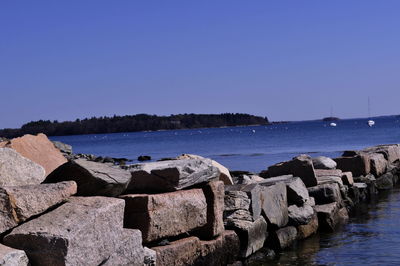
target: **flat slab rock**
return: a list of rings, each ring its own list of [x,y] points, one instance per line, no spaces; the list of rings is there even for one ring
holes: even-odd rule
[[[192,189],[166,193],[150,195],[144,194],[132,194],[121,196],[126,202],[124,223],[127,228],[139,229],[143,234],[143,241],[147,243],[167,237],[176,236],[191,231],[195,229],[199,229],[207,224],[207,202],[204,193],[202,189]]]
[[[201,183],[205,183],[214,180],[218,180],[220,176],[220,172],[217,167],[215,167],[210,159],[184,159],[180,160],[172,160],[155,162],[133,165],[130,170],[132,175],[132,179],[128,187],[128,191],[143,192],[168,192],[175,191],[190,187]]]
[[[76,182],[78,186],[77,196],[118,196],[125,191],[131,179],[131,175],[130,172],[125,170],[102,163],[99,163],[82,159],[76,159],[78,160],[68,162],[62,165],[55,170],[46,178],[45,183],[52,183],[71,180]]]
[[[27,134],[21,137],[15,138],[9,141],[0,143],[0,147],[5,147],[12,148],[24,157],[25,157],[40,165],[45,169],[46,175],[50,174],[54,170],[61,165],[67,162],[66,158],[62,154],[47,137],[47,136],[41,133],[35,136]]]
[[[0,233],[4,232],[12,228],[25,221],[31,217],[42,213],[50,208],[67,200],[68,198],[76,193],[77,189],[76,182],[71,181],[52,184],[46,184],[22,186],[6,187],[0,188],[0,211],[2,214],[0,217]]]
[[[45,171],[43,167],[32,161],[24,157],[14,150],[9,148],[0,148],[0,186],[15,186],[36,184],[40,184],[45,178]]]
[[[262,186],[261,198],[262,206],[262,213],[270,225],[278,228],[283,227],[288,223],[288,210],[287,195],[287,191],[285,183],[281,182],[268,186]]]
[[[11,248],[4,245],[0,244],[0,265],[9,266],[28,266],[29,264],[29,260],[24,251]]]
[[[123,228],[123,223],[124,201],[120,199],[101,197],[73,197],[68,202],[54,210],[19,226],[4,238],[4,243],[8,246],[26,251],[32,265],[50,265],[54,266],[63,265],[98,265],[106,261],[115,253],[119,251],[121,244],[126,236],[126,232]],[[137,241],[141,241],[140,234],[137,234]]]

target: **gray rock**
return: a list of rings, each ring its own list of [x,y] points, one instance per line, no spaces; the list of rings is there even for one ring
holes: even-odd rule
[[[378,194],[377,186],[376,183],[376,179],[374,175],[370,174],[369,174],[365,176],[361,176],[354,178],[354,181],[358,183],[363,183],[367,184],[367,189],[366,193],[369,199],[370,198],[377,194]]]
[[[257,175],[242,175],[237,178],[237,184],[252,184],[265,181],[265,179]]]
[[[289,227],[282,228],[273,232],[270,234],[270,238],[268,240],[268,244],[274,249],[279,251],[284,249],[292,245],[295,240],[296,242],[297,236],[297,231],[296,227],[292,226],[287,226]]]
[[[220,176],[220,172],[217,167],[213,166],[211,159],[183,159],[181,160],[175,160],[154,162],[134,165],[131,169],[132,179],[128,187],[128,190],[139,192],[167,192],[179,190],[199,184],[208,182],[212,180],[218,180]]]
[[[225,189],[226,193],[232,191],[238,191],[245,192],[247,196],[250,200],[249,210],[252,214],[253,218],[254,221],[260,217],[261,213],[261,187],[257,184],[245,184],[241,185],[237,185],[225,186]],[[225,204],[230,204],[229,201],[229,195],[231,194],[227,193],[228,196]],[[228,210],[233,208],[230,206],[228,206],[224,210]]]
[[[202,189],[193,189],[189,190],[185,190],[159,194],[133,194],[121,196],[126,202],[124,223],[126,228],[138,229],[143,232],[143,242],[152,242],[167,237],[177,236],[181,234],[201,228],[207,224],[207,205],[205,196]]]
[[[120,199],[101,197],[73,197],[68,202],[56,209],[24,224],[16,228],[4,238],[4,243],[11,247],[24,250],[27,254],[30,260],[33,265],[98,265],[104,262],[117,252],[126,236],[125,230],[123,230],[123,223],[124,201]],[[139,241],[142,239],[135,239]]]
[[[317,232],[319,226],[317,213],[314,213],[314,214],[311,220],[306,224],[297,226],[298,235],[298,239],[304,239],[309,237]]]
[[[224,214],[224,224],[227,228],[231,226],[232,225],[234,225],[236,220],[241,220],[253,222],[254,220],[252,215],[249,210],[237,210],[233,211],[225,211]]]
[[[371,147],[368,148],[363,150],[363,152],[368,153],[379,153],[385,156],[383,157],[390,163],[392,163],[400,159],[400,145],[398,144],[393,144],[391,145],[382,145]]]
[[[316,212],[317,212],[319,224],[321,229],[327,231],[333,232],[340,221],[339,216],[339,205],[335,202],[331,203],[322,205],[316,205],[315,208]]]
[[[379,176],[385,173],[388,165],[388,163],[383,154],[375,153],[369,155],[370,159],[371,169],[371,173],[375,175],[375,176]]]
[[[313,197],[309,197],[309,199],[304,203],[313,207],[316,205],[315,200]]]
[[[265,181],[258,183],[263,186],[268,186],[274,184],[278,182],[283,182],[286,184],[287,192],[287,196],[288,204],[290,205],[295,204],[299,206],[301,206],[308,200],[309,196],[308,191],[303,181],[298,177],[294,177],[291,175],[286,175],[284,176],[276,177],[265,179]]]
[[[16,186],[27,185],[40,184],[45,178],[45,171],[43,167],[24,157],[14,150],[9,148],[0,148],[0,186]]]
[[[76,183],[72,181],[63,182],[54,184],[47,184],[7,187],[0,188],[0,211],[2,214],[0,217],[0,234],[12,228],[34,216],[44,212],[50,208],[67,200],[68,198],[76,193],[77,189]]]
[[[343,172],[342,179],[343,184],[348,186],[352,186],[354,184],[353,175],[351,172]]]
[[[300,177],[306,186],[309,187],[317,185],[317,182],[312,161],[311,157],[307,155],[301,155],[294,158],[290,161],[279,163],[269,167],[268,169],[268,173],[270,177],[279,176],[290,174]]]
[[[376,186],[378,190],[387,190],[392,189],[394,185],[393,181],[394,177],[392,173],[389,172],[389,173],[384,174],[378,178],[376,180]]]
[[[117,196],[123,193],[126,189],[131,179],[131,175],[130,172],[119,168],[110,166],[106,164],[94,162],[82,159],[79,159],[74,161],[70,161],[62,165],[55,170],[46,178],[45,183],[53,183],[72,180],[76,182],[78,186],[78,191],[77,195],[82,196]]]
[[[267,223],[263,217],[259,217],[256,221],[252,222],[246,221],[236,221],[235,225],[231,229],[235,230],[235,231],[239,237],[241,245],[241,250],[240,255],[242,258],[246,258],[260,249],[264,246],[264,243],[268,235],[267,227]]]
[[[247,210],[250,210],[251,199],[249,198],[247,193],[243,191],[225,191],[224,206],[225,211]]]
[[[119,247],[107,260],[102,262],[101,266],[116,266],[114,265],[123,266],[134,266],[132,265],[142,266],[145,260],[144,251],[141,240],[142,238],[141,232],[139,230],[127,229],[123,229],[123,234],[120,240]]]
[[[319,169],[315,171],[319,186],[321,184],[323,184],[335,182],[341,187],[343,187],[343,183],[342,179],[343,173],[340,169],[328,170]]]
[[[72,146],[68,144],[60,142],[61,141],[52,141],[52,142],[56,148],[62,152],[62,153],[69,154],[69,155],[73,154]]]
[[[146,247],[144,247],[144,266],[156,266],[157,264],[157,255],[155,251]]]
[[[334,160],[328,157],[323,156],[319,156],[319,157],[312,158],[313,165],[315,169],[336,169],[337,164],[336,163]]]
[[[289,206],[288,209],[289,220],[290,224],[295,226],[308,224],[310,222],[314,215],[314,209],[309,205],[305,205],[301,207],[294,205]]]
[[[261,196],[262,204],[262,213],[268,222],[270,224],[274,227],[284,227],[288,222],[288,210],[287,195],[286,186],[284,182],[280,182],[273,185],[267,186],[262,186]]]
[[[19,250],[8,247],[4,245],[0,244],[0,265],[7,266],[28,266],[29,262],[28,258],[23,250]]]
[[[212,160],[211,161],[212,165],[217,168],[220,172],[219,180],[223,181],[225,185],[234,185],[233,180],[228,168],[227,168],[216,161]],[[182,155],[177,157],[176,159],[180,160],[183,159],[198,159],[202,160],[207,159],[203,157],[198,155],[188,154],[182,154]]]
[[[337,168],[343,171],[344,172],[352,172],[353,176],[357,176],[366,175],[370,173],[370,162],[368,154],[360,154],[350,157],[342,157],[336,158],[334,159],[337,164]]]
[[[327,183],[329,184],[324,184],[313,187],[308,188],[309,195],[314,198],[317,205],[321,205],[330,203],[334,202],[338,202],[340,204],[342,203],[342,199],[340,189],[338,184],[336,183]]]

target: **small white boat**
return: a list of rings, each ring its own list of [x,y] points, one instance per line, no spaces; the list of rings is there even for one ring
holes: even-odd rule
[[[369,127],[371,127],[375,125],[375,121],[371,120],[367,120],[369,121],[367,123]]]
[[[375,125],[375,121],[371,119],[370,118],[367,122],[367,124],[370,128],[371,127]],[[370,105],[370,99],[368,96],[368,116],[371,117],[371,113],[370,108],[371,110]]]
[[[331,127],[336,127],[337,125],[337,124],[333,122],[331,123],[330,124]]]

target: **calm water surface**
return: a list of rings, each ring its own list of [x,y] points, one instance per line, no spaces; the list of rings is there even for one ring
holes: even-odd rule
[[[349,223],[344,226],[334,233],[316,235],[304,241],[300,241],[297,245],[282,253],[277,261],[271,262],[261,262],[254,265],[364,265],[400,265],[400,189],[398,188],[379,196],[376,201],[369,204],[360,205],[352,216]]]
[[[289,159],[301,153],[306,153],[313,156],[324,155],[334,157],[340,155],[343,150],[358,149],[379,144],[400,143],[400,126],[399,119],[394,117],[375,118],[376,126],[371,128],[366,125],[366,119],[343,120],[338,122],[338,127],[329,127],[327,123],[318,121],[262,126],[148,132],[87,135],[55,137],[52,138],[72,145],[75,153],[87,153],[105,156],[130,158],[135,162],[138,155],[150,155],[155,160],[167,157],[174,157],[183,153],[190,153],[212,158],[216,160],[233,170],[247,170],[256,172],[266,169],[269,165]],[[366,206],[359,206],[357,215],[351,218],[351,222],[334,234],[321,234],[299,243],[293,249],[284,252],[275,262],[261,263],[259,265],[400,265],[400,191],[397,189],[392,192],[382,196],[379,202]]]
[[[149,155],[155,160],[167,157],[174,157],[183,153],[197,154],[214,159],[233,170],[245,170],[258,172],[275,163],[289,159],[301,153],[307,153],[313,156],[321,155],[338,156],[343,150],[352,149],[360,149],[368,146],[386,143],[400,143],[400,123],[398,119],[392,117],[388,118],[377,118],[375,127],[366,127],[366,119],[360,120],[340,120],[337,127],[329,127],[327,123],[319,121],[309,122],[299,122],[266,126],[238,127],[188,130],[184,130],[106,134],[53,137],[52,139],[62,141],[72,145],[76,153],[87,153],[105,156],[129,158],[135,160],[140,155]]]

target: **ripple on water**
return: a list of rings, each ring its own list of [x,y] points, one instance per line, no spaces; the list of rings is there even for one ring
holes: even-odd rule
[[[368,204],[360,205],[352,217],[349,224],[344,225],[334,233],[321,233],[303,241],[298,242],[296,245],[280,254],[279,258],[273,261],[263,262],[254,265],[364,265],[400,265],[400,189],[396,187],[393,191],[380,196],[379,201]]]

